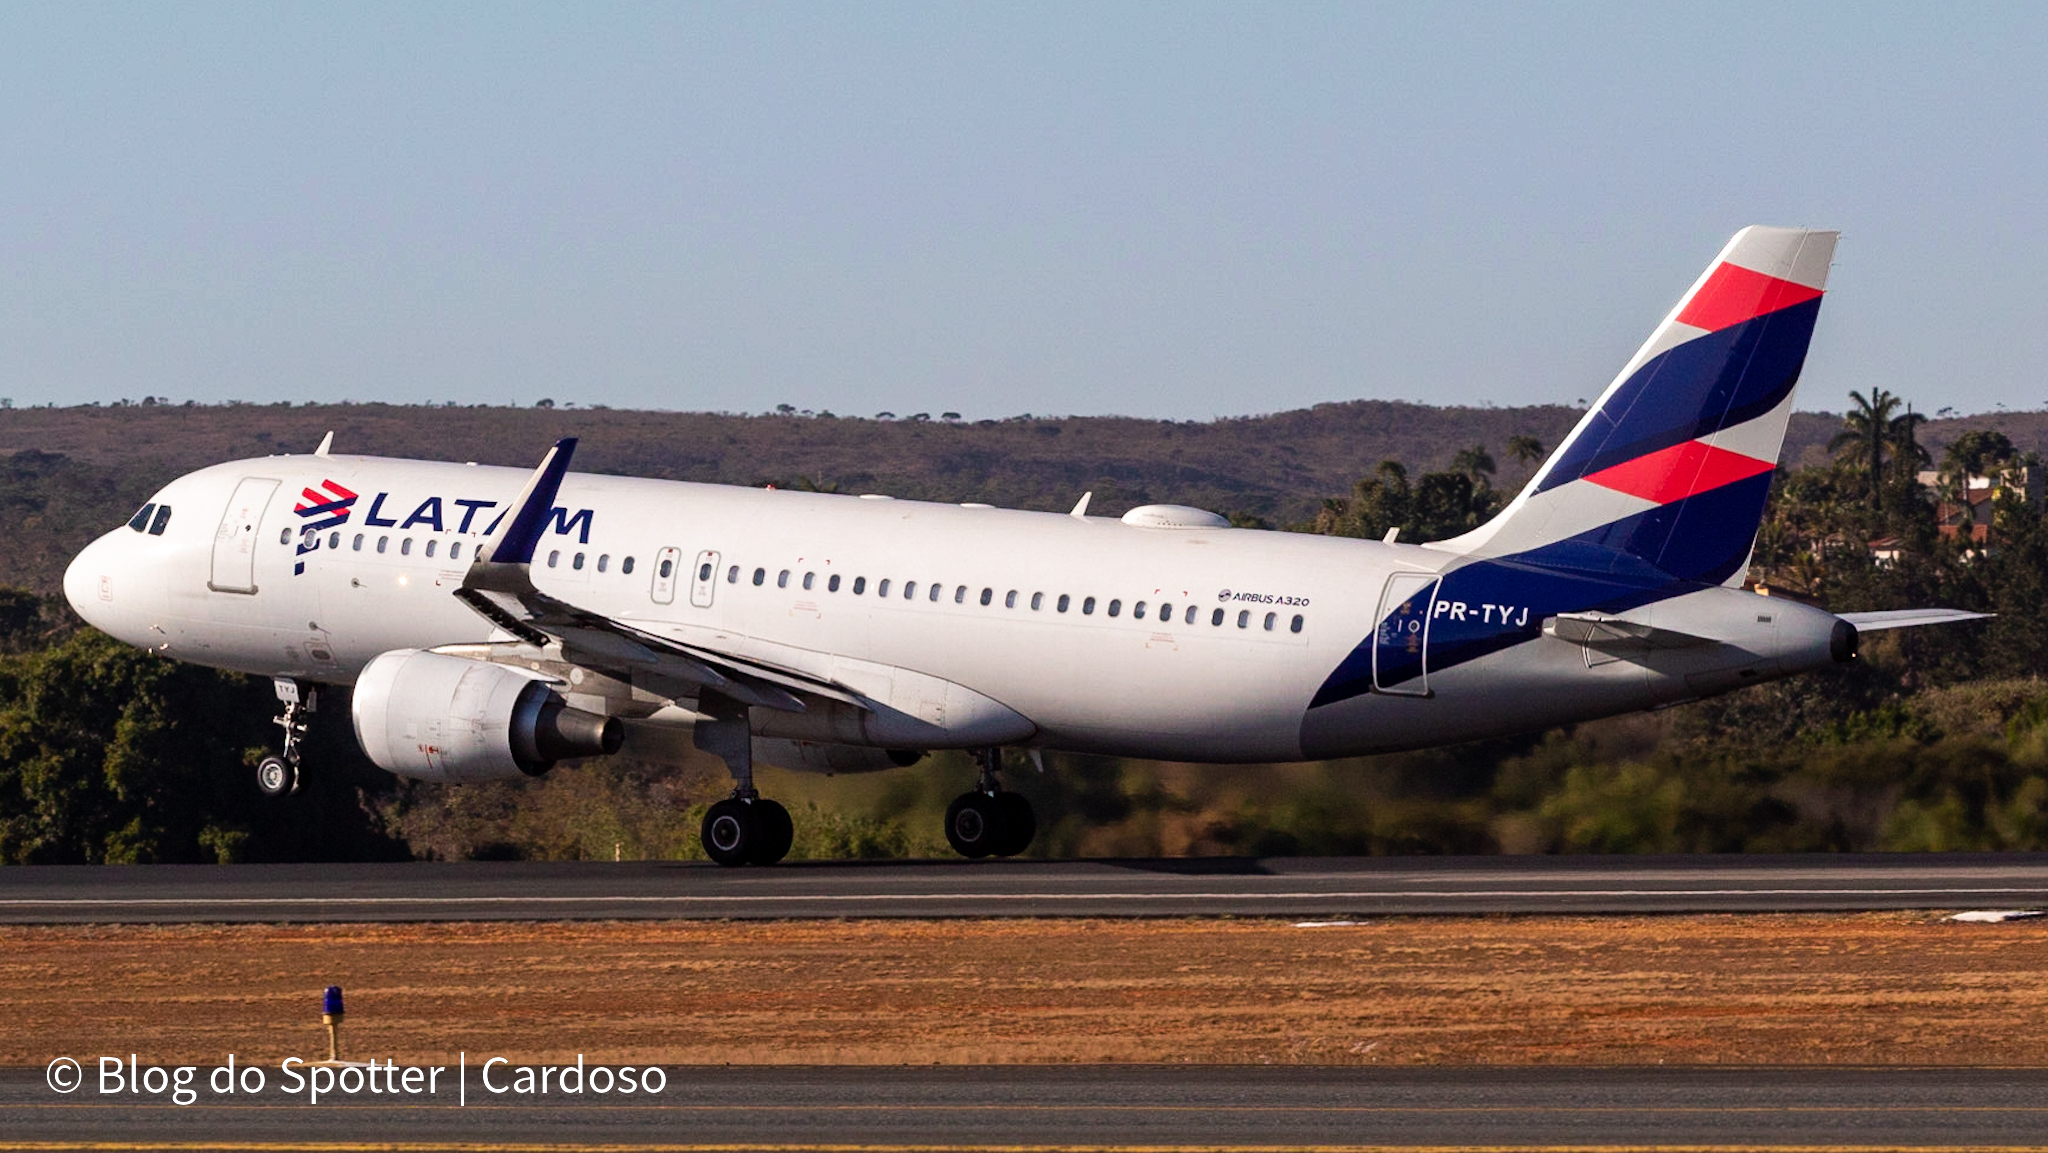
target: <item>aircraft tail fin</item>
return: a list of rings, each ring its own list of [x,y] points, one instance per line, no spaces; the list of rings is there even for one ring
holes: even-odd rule
[[[1837,238],[1836,232],[1752,226],[1735,235],[1508,507],[1478,530],[1433,546],[1475,556],[1500,557],[1558,550],[1585,559],[1618,553],[1684,580],[1737,586],[1743,580],[1793,404],[1793,394],[1811,338]]]

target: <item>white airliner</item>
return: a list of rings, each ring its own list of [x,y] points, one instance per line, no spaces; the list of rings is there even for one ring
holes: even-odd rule
[[[296,788],[299,744],[317,685],[351,685],[355,734],[372,761],[400,776],[455,782],[538,775],[560,760],[614,753],[628,733],[681,728],[730,767],[736,788],[704,818],[704,849],[720,863],[774,863],[790,848],[789,814],[753,789],[753,761],[835,772],[909,765],[930,749],[975,749],[983,773],[947,813],[947,837],[966,856],[1017,854],[1035,832],[1031,807],[999,784],[1000,749],[1052,749],[1206,762],[1287,762],[1446,744],[1687,701],[1853,659],[1859,631],[1970,618],[1949,610],[1837,615],[1741,588],[1829,269],[1835,233],[1753,226],[1736,234],[1510,506],[1476,532],[1438,543],[1367,541],[1235,528],[1205,510],[1153,504],[1114,518],[989,508],[569,473],[574,440],[559,441],[534,471],[315,452],[224,463],[179,478],[71,563],[64,592],[84,619],[115,637],[179,660],[274,678],[284,706],[285,751],[261,765],[258,784],[273,794]]]

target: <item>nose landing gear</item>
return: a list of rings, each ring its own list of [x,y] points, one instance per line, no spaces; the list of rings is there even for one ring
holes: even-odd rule
[[[299,788],[300,745],[308,729],[307,716],[317,709],[317,691],[308,685],[302,692],[298,682],[289,678],[273,678],[274,690],[285,708],[275,722],[285,731],[282,754],[264,757],[255,769],[258,789],[268,796],[277,797],[296,793]]]
[[[949,807],[945,819],[945,834],[955,851],[971,859],[1014,856],[1022,852],[1036,835],[1035,813],[1027,800],[1020,794],[1002,790],[998,776],[1000,769],[1000,749],[977,749],[974,754],[980,771],[974,789],[956,798]]]

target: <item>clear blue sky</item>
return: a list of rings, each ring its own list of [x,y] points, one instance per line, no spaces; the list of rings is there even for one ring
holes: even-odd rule
[[[1200,419],[1362,397],[1510,404],[1592,397],[1734,228],[1752,222],[1841,228],[1844,235],[1801,406],[1839,409],[1848,388],[1888,387],[1923,409],[2047,408],[2048,5],[1004,5],[20,4],[0,5],[0,393],[21,404],[130,398],[604,403],[619,407],[761,411],[780,403],[839,412],[1109,413]]]

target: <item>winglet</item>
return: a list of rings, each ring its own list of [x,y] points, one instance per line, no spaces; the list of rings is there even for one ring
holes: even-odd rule
[[[1077,518],[1085,518],[1092,495],[1092,490],[1083,494],[1068,515]]]
[[[479,554],[477,563],[526,565],[530,563],[551,512],[578,440],[572,437],[558,440],[538,467],[517,500],[514,513],[500,536],[486,544]]]
[[[314,456],[325,457],[330,455],[334,437],[334,430],[329,430],[325,435],[319,445],[314,452]]]

